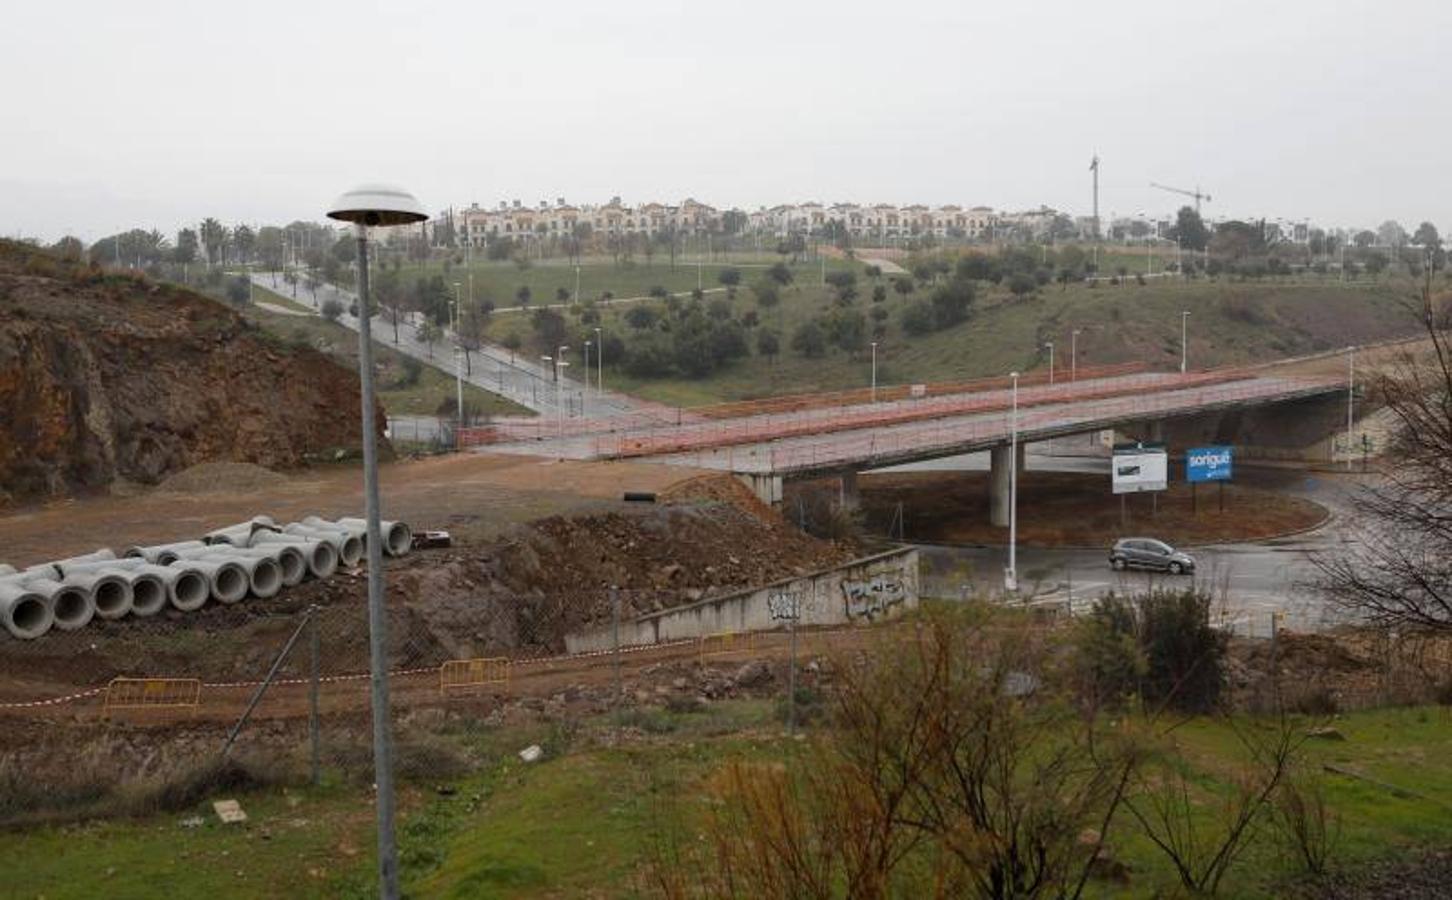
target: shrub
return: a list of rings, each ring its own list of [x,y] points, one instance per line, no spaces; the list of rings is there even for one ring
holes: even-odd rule
[[[336,323],[343,313],[343,304],[337,299],[330,298],[323,303],[321,309],[321,314],[327,321]]]

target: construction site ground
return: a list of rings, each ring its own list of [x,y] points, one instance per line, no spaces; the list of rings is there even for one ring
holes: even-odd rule
[[[176,474],[156,488],[128,491],[129,496],[104,496],[64,500],[0,514],[0,561],[22,566],[105,547],[177,541],[263,513],[282,520],[313,514],[328,517],[364,514],[362,471],[356,464],[341,464],[282,474],[238,464],[208,464]],[[550,515],[603,510],[619,505],[625,490],[670,494],[703,474],[687,468],[642,462],[587,462],[547,460],[533,457],[461,455],[400,460],[380,467],[384,518],[408,521],[416,530],[444,528],[465,539],[483,539],[510,525]]]

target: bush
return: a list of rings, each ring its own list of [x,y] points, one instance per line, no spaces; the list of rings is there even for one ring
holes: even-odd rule
[[[1224,664],[1227,643],[1226,636],[1210,625],[1210,597],[1193,589],[1178,592],[1156,591],[1138,598],[1138,609],[1141,621],[1141,647],[1147,661],[1143,695],[1146,702],[1189,713],[1202,713],[1214,710],[1218,706],[1224,682]]]
[[[935,318],[931,305],[924,301],[918,301],[905,308],[901,317],[903,331],[912,336],[921,336],[932,332],[935,327]]]
[[[323,303],[321,309],[321,314],[327,321],[336,323],[341,316],[344,310],[343,305],[339,300],[330,298]]]
[[[791,338],[791,348],[807,358],[819,358],[825,355],[827,346],[826,334],[820,324],[815,319],[804,323],[796,329]]]

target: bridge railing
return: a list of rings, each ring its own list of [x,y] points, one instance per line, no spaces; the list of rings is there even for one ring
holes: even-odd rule
[[[734,459],[744,469],[759,469],[780,474],[851,464],[877,458],[909,455],[922,450],[950,449],[964,445],[1005,442],[1011,435],[1010,410],[997,415],[965,420],[926,420],[890,428],[773,445],[752,455],[735,450]],[[1178,391],[1175,397],[1156,396],[1153,391],[1086,401],[1069,410],[1059,407],[1051,409],[1019,408],[1018,431],[1023,434],[1066,427],[1136,421],[1171,413],[1186,414],[1202,409],[1339,386],[1333,379],[1280,378],[1273,380],[1239,380],[1188,387],[1189,397]]]
[[[1013,402],[1011,389],[915,400],[888,401],[854,407],[804,410],[792,413],[757,416],[745,419],[703,422],[639,433],[596,438],[596,455],[623,458],[681,453],[845,431],[897,426],[910,422],[1009,410]],[[1110,397],[1176,389],[1187,389],[1245,379],[1246,373],[1236,368],[1181,374],[1152,373],[1024,386],[1021,381],[1017,399],[1020,407],[1082,402]]]

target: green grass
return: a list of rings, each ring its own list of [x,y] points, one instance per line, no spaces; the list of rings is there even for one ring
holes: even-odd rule
[[[717,277],[724,268],[741,268],[743,285],[761,278],[766,268],[785,258],[775,255],[734,255],[729,262],[714,258],[709,263],[697,257],[679,256],[673,269],[667,254],[658,254],[648,263],[639,253],[631,260],[617,264],[609,258],[586,257],[580,268],[580,297],[597,300],[607,291],[617,298],[647,296],[653,286],[663,287],[672,292],[688,292],[700,285],[704,290],[722,287]],[[455,263],[446,268],[440,260],[423,265],[401,262],[399,276],[405,285],[420,276],[441,276],[449,283],[459,282],[467,295],[469,272],[474,276],[474,296],[477,301],[490,300],[499,308],[518,306],[517,291],[522,285],[531,288],[531,306],[557,303],[557,291],[562,288],[573,297],[575,289],[575,266],[562,257],[533,262],[523,270],[514,263],[472,259],[472,269]],[[802,262],[793,268],[798,279],[821,275],[819,262]],[[827,270],[854,267],[855,263],[827,259]]]
[[[443,404],[456,397],[456,379],[452,372],[435,366],[452,367],[445,347],[439,350],[435,365],[424,364],[412,384],[402,356],[389,346],[392,328],[384,322],[375,334],[375,362],[378,367],[377,394],[389,415],[434,416]],[[357,368],[357,333],[313,315],[306,316],[277,313],[254,306],[243,311],[245,316],[279,340],[309,345],[324,351],[350,369]],[[532,412],[496,394],[465,384],[465,406],[487,415],[530,416]],[[268,303],[298,305],[258,286],[256,296]],[[311,310],[311,306],[299,305],[301,309]]]
[[[766,700],[714,703],[704,713],[637,712],[629,720],[646,736],[614,748],[567,730],[543,726],[473,733],[475,751],[488,763],[477,773],[447,782],[447,793],[435,781],[404,786],[399,832],[402,880],[409,897],[640,896],[657,846],[667,834],[692,835],[705,810],[701,783],[731,758],[790,760],[794,744],[785,741]],[[245,826],[222,826],[205,803],[186,813],[0,833],[0,855],[11,862],[5,883],[8,895],[29,897],[254,896],[372,896],[372,809],[364,788],[325,787],[319,790],[260,789],[237,796],[251,819]],[[1419,850],[1447,846],[1452,839],[1452,817],[1441,804],[1452,803],[1452,721],[1442,708],[1401,708],[1353,713],[1334,721],[1345,741],[1310,740],[1304,749],[1309,770],[1333,763],[1432,799],[1398,796],[1362,781],[1326,774],[1327,799],[1342,823],[1337,862],[1346,867],[1381,858],[1405,859]],[[1196,718],[1174,730],[1181,757],[1205,790],[1222,788],[1241,756],[1232,730],[1222,722]],[[1175,893],[1175,879],[1147,840],[1134,834],[1126,818],[1109,834],[1112,853],[1133,871],[1128,890],[1095,884],[1094,896],[1154,897]],[[1257,837],[1222,886],[1222,897],[1276,897],[1295,870],[1273,839]],[[527,766],[513,754],[531,742],[546,749],[546,759]],[[203,815],[205,825],[188,830],[177,823],[191,814]]]
[[[1189,310],[1190,365],[1194,368],[1267,361],[1416,333],[1417,321],[1407,308],[1413,285],[1390,279],[1349,283],[1313,276],[1305,279],[1257,282],[1154,280],[1146,285],[1050,285],[1019,301],[1001,287],[980,285],[976,314],[962,325],[920,337],[907,337],[899,326],[904,307],[930,293],[925,287],[905,299],[889,288],[885,303],[888,329],[878,348],[878,382],[883,385],[983,377],[1048,367],[1047,341],[1055,342],[1058,371],[1067,371],[1072,329],[1077,329],[1080,366],[1140,361],[1167,372],[1179,366],[1181,310]],[[789,349],[790,335],[803,321],[833,308],[829,291],[815,278],[799,272],[799,283],[784,290],[778,309],[757,311],[762,327],[780,332],[784,352],[773,361],[754,353],[704,378],[635,379],[606,360],[606,385],[668,404],[690,405],[790,393],[865,387],[871,382],[871,359],[867,352],[850,355],[834,348],[824,358],[808,359]],[[528,320],[518,316],[495,316],[488,327],[494,341],[515,332],[528,346],[533,337]],[[628,306],[601,307],[603,326],[630,342],[635,332],[621,319]],[[873,280],[859,274],[857,310],[870,311]],[[738,315],[756,306],[753,293],[743,288],[732,303]],[[588,329],[571,320],[583,340]]]

